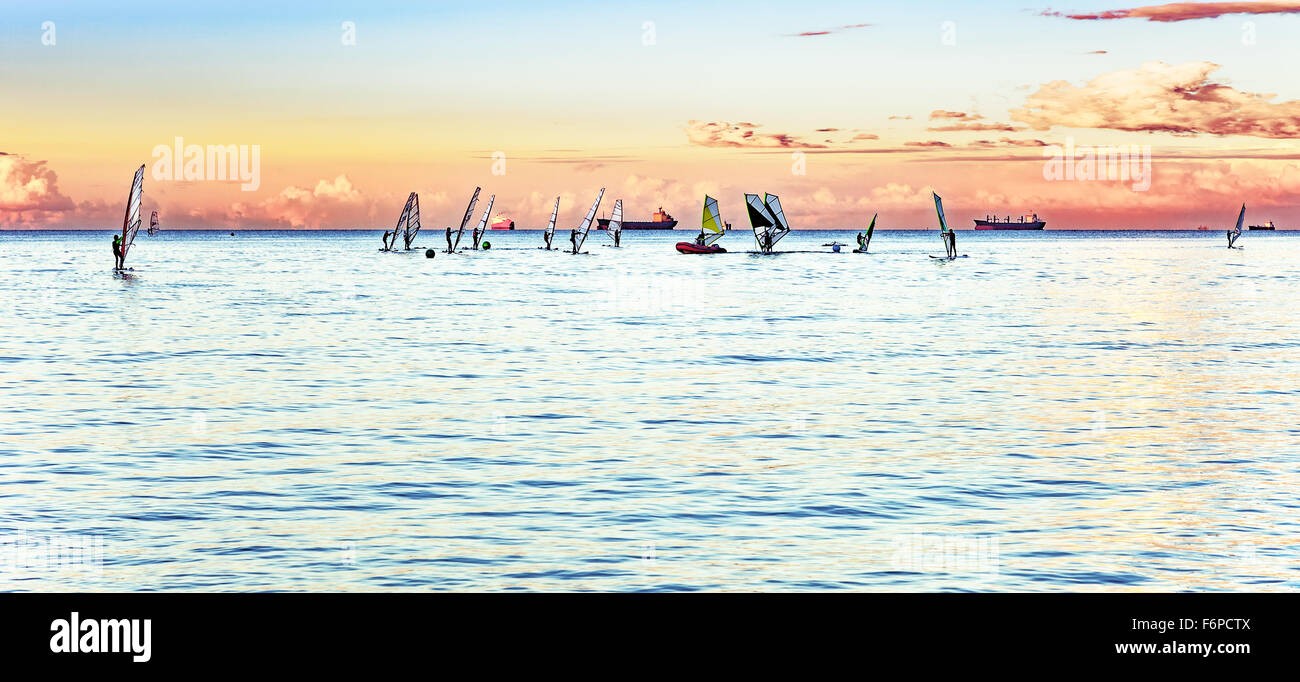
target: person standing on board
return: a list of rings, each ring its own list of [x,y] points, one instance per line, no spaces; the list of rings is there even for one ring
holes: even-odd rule
[[[571,252],[576,254],[577,252],[576,229],[570,231]]]
[[[124,257],[121,249],[122,241],[121,235],[117,235],[115,234],[112,239],[112,250],[115,260],[114,270],[122,270],[124,266]]]
[[[947,233],[947,242],[949,254],[949,258],[954,259],[958,256],[956,241],[955,230],[949,229]]]
[[[866,241],[864,233],[858,232],[856,239],[858,244],[859,250],[865,252],[866,250]]]
[[[390,231],[385,231],[382,237],[382,241],[383,247],[380,249],[383,251],[389,251],[389,240],[391,233]]]
[[[544,233],[544,241],[546,250],[552,250],[552,243],[553,233],[548,231]]]
[[[614,234],[614,247],[620,247],[621,230],[617,230]]]
[[[447,244],[447,253],[451,253],[453,249],[452,235],[452,231],[450,226],[446,226],[445,236]]]

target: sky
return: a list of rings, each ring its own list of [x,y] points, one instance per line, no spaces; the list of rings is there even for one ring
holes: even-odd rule
[[[964,228],[974,218],[1038,213],[1054,229],[1226,229],[1246,202],[1248,221],[1300,227],[1300,81],[1292,73],[1300,58],[1300,2],[1135,4],[1008,2],[624,2],[380,2],[0,3],[0,229],[119,228],[132,173],[146,164],[144,211],[158,210],[165,228],[386,228],[396,222],[409,191],[419,192],[424,226],[458,224],[475,186],[496,197],[494,211],[526,228],[543,226],[558,195],[561,227],[575,225],[604,186],[603,214],[621,197],[628,219],[646,219],[661,205],[690,230],[698,226],[704,194],[718,198],[724,219],[745,228],[744,192],[777,193],[795,229],[861,228],[878,212],[880,228],[935,228],[931,190],[942,196],[949,223]],[[209,154],[185,177],[186,146],[244,149],[256,182],[220,176]],[[1092,159],[1120,150],[1132,172]],[[183,140],[179,161],[160,154]]]

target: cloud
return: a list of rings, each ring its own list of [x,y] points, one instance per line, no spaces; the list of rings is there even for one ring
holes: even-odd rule
[[[1074,86],[1064,80],[1047,83],[1027,98],[1023,108],[1011,111],[1011,118],[1041,131],[1054,126],[1182,134],[1241,135],[1280,139],[1300,137],[1300,101],[1270,102],[1276,95],[1243,92],[1209,80],[1209,75],[1220,67],[1211,62],[1195,62],[1175,65],[1152,61],[1136,69],[1113,72],[1099,76],[1082,86]]]
[[[1041,16],[1060,17],[1075,20],[1109,20],[1134,18],[1157,22],[1175,22],[1218,17],[1233,14],[1291,14],[1300,13],[1300,3],[1288,2],[1257,2],[1197,2],[1171,3],[1126,9],[1111,10],[1095,13],[1069,14],[1051,10],[1042,11]]]
[[[909,147],[946,148],[953,146],[951,144],[940,141],[930,140],[932,141],[913,141],[905,142],[904,145]]]
[[[190,211],[188,216],[206,221],[235,225],[276,226],[313,229],[352,226],[369,221],[376,208],[372,202],[368,202],[346,175],[340,175],[332,180],[321,180],[312,188],[293,186],[286,187],[278,194],[251,205],[239,201],[223,212]]]
[[[60,214],[75,209],[75,203],[59,190],[57,174],[46,166],[46,161],[29,161],[18,155],[0,152],[0,223],[7,224],[32,223],[48,223],[58,218]]]
[[[913,117],[909,115],[892,115],[887,118],[890,120],[909,120]]]
[[[792,34],[785,34],[789,37],[803,37],[824,36],[855,29],[868,27],[872,25],[868,23],[845,25],[823,30],[809,31]]]
[[[788,134],[778,133],[760,133],[756,131],[762,126],[746,122],[731,123],[727,122],[709,122],[690,120],[686,129],[688,139],[691,144],[707,147],[740,148],[823,148],[824,145],[806,142]]]
[[[1091,55],[1102,54],[1106,54],[1109,52],[1106,50],[1095,50],[1085,53],[1086,54]]]
[[[969,145],[975,147],[996,147],[1003,146],[1026,147],[1042,147],[1047,146],[1046,142],[1036,139],[1023,139],[1019,140],[1003,137],[996,141],[986,140],[979,140]]]
[[[964,112],[941,110],[933,110],[929,116],[930,120],[951,119],[972,120],[983,118],[978,115],[974,115]]]
[[[1008,123],[1002,123],[992,122],[990,123],[971,123],[928,127],[927,131],[940,132],[979,131],[990,131],[1015,132],[1022,129]]]
[[[877,140],[879,139],[879,136],[875,134],[865,133],[860,133],[852,137],[850,141]]]

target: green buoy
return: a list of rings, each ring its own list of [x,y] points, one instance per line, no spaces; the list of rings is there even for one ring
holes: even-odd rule
[[[486,250],[491,248],[491,243],[487,241],[483,241],[481,245],[482,249]]]

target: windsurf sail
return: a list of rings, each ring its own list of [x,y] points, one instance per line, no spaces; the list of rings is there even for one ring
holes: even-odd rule
[[[932,191],[932,195],[935,203],[941,234],[946,234],[948,229],[942,203],[941,197]]]
[[[766,194],[761,200],[756,194],[745,194],[749,216],[760,250],[765,253],[770,253],[773,246],[791,230],[785,220],[779,199],[776,195]]]
[[[871,240],[878,215],[873,213],[873,217],[866,231],[863,247],[863,251],[866,251],[869,247],[870,240]]]
[[[490,213],[495,199],[495,195],[491,195],[488,203],[480,222],[473,231],[472,238],[472,248],[478,249],[482,237],[485,233]]]
[[[457,249],[464,230],[472,218],[472,214],[476,205],[481,188],[477,186],[474,191],[456,235],[452,248],[448,251],[449,253]]]
[[[159,220],[158,216],[158,212],[156,210],[152,212],[149,227],[146,234],[152,235],[156,234],[158,230]]]
[[[581,224],[575,231],[575,235],[573,245],[573,253],[578,253],[586,239],[588,231],[604,194],[605,188],[601,188],[598,195],[588,213]]]
[[[623,220],[623,208],[621,199],[617,199],[615,204],[611,218],[608,224],[608,234],[617,244],[621,235]]]
[[[415,192],[411,192],[392,232],[394,245],[398,234],[404,234],[405,244],[409,245],[412,236],[409,225],[409,220],[413,206],[417,201],[417,196]],[[417,218],[417,232],[418,230],[418,216]]]
[[[706,195],[703,208],[701,228],[701,232],[704,238],[704,245],[711,245],[725,234],[725,226],[721,219],[716,199]]]
[[[1243,202],[1234,230],[1230,233],[1229,240],[1229,247],[1233,246],[1235,242],[1241,235],[1244,221],[1245,205]]]
[[[545,240],[549,247],[553,235],[558,214],[558,208],[560,201],[560,197],[557,196],[553,209],[553,211],[545,231]]]
[[[776,220],[776,224],[773,229],[770,245],[773,246],[783,237],[791,231],[791,230],[785,218],[779,199],[776,195],[765,194],[764,203]]]
[[[142,164],[140,168],[135,172],[131,188],[126,205],[120,250],[123,267],[128,252],[141,225],[141,218],[140,214],[141,208],[143,175],[146,166]]]
[[[412,192],[408,200],[409,210],[406,219],[404,241],[405,246],[409,250],[411,245],[421,228],[418,193]]]

